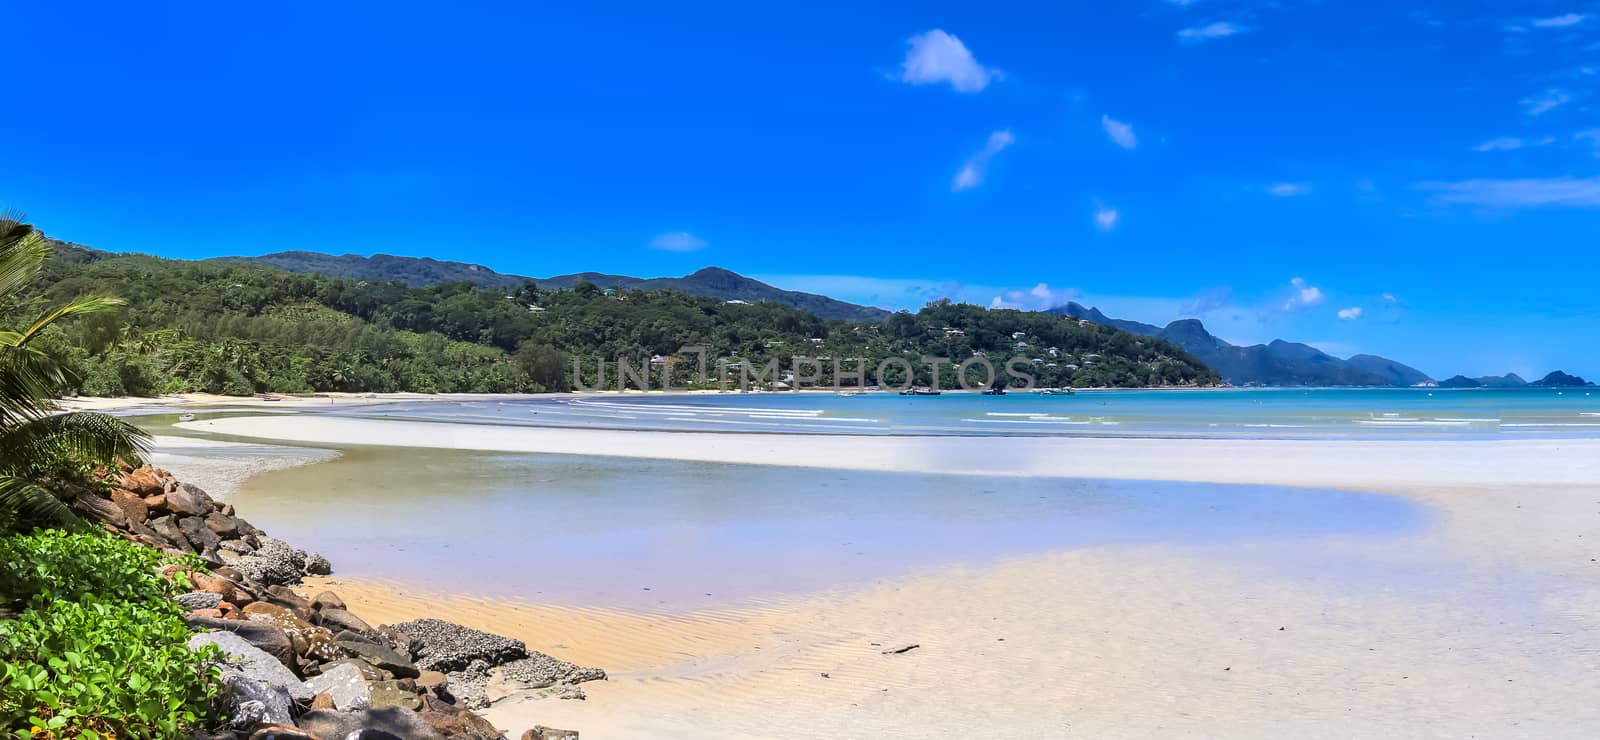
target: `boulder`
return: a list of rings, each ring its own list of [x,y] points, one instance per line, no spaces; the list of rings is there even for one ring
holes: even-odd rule
[[[205,520],[198,517],[185,517],[178,521],[179,528],[195,550],[203,552],[209,551],[214,552],[222,540],[219,536],[206,527]]]
[[[90,493],[74,496],[70,507],[93,520],[107,523],[119,528],[128,528],[129,520],[121,508],[109,499]]]
[[[415,691],[407,689],[401,682],[392,680],[373,683],[369,687],[371,694],[371,704],[374,708],[391,707],[400,707],[414,711],[421,711],[423,704],[422,699]]]
[[[292,699],[309,701],[313,695],[290,669],[272,655],[251,644],[238,634],[225,631],[198,633],[190,638],[188,645],[191,650],[196,650],[205,645],[216,645],[230,658],[230,662],[248,678],[269,687],[284,687]]]
[[[282,630],[289,638],[296,655],[307,656],[311,651],[313,635],[320,630],[303,620],[286,607],[263,601],[257,601],[246,606],[241,610],[247,620],[268,624]],[[332,654],[328,657],[338,657]]]
[[[149,525],[161,538],[172,544],[178,549],[193,552],[194,548],[190,543],[179,527],[177,522],[173,516],[167,515],[150,520]]]
[[[355,667],[369,683],[394,679],[395,675],[366,662],[355,658],[342,658],[320,666],[321,672],[325,674],[337,666],[348,665]]]
[[[197,590],[221,595],[223,599],[237,603],[236,598],[237,589],[231,581],[212,574],[194,572],[189,574],[189,579],[193,587]]]
[[[318,693],[313,698],[309,708],[311,711],[324,710],[333,710],[337,708],[331,695],[327,693]]]
[[[225,539],[219,545],[219,550],[243,554],[247,554],[252,552],[256,549],[243,539]]]
[[[393,629],[416,642],[416,667],[449,673],[465,669],[475,660],[480,660],[491,666],[526,657],[528,653],[525,644],[518,640],[475,630],[438,619],[420,619],[394,625]]]
[[[326,608],[347,609],[346,605],[338,595],[330,591],[321,591],[312,598],[311,603],[312,608],[319,610]]]
[[[282,585],[268,586],[264,595],[265,600],[288,609],[301,619],[311,622],[314,611],[312,607],[312,603],[289,588]]]
[[[427,670],[423,670],[415,680],[418,687],[425,690],[431,690],[446,687],[448,681],[445,674],[437,671]]]
[[[313,553],[309,553],[306,558],[304,569],[307,574],[316,575],[330,575],[332,571],[331,562],[319,554]]]
[[[183,594],[173,597],[173,601],[187,610],[216,608],[223,600],[220,594],[208,592],[197,591]]]
[[[301,716],[297,724],[301,730],[319,737],[346,740],[354,733],[381,732],[406,740],[447,740],[444,736],[424,721],[418,713],[395,707],[387,707],[345,712],[311,711]],[[364,734],[355,737],[372,737]]]
[[[162,494],[165,487],[165,482],[157,474],[154,468],[146,466],[127,473],[122,478],[122,488],[141,496],[152,496]]]
[[[286,666],[293,666],[297,654],[289,637],[283,630],[270,623],[245,619],[207,619],[192,614],[184,620],[192,626],[208,629],[216,629],[234,633],[250,644],[272,656]]]
[[[238,521],[231,516],[224,515],[218,512],[209,512],[204,519],[204,524],[206,528],[215,534],[222,540],[236,535],[238,531]]]
[[[420,713],[421,719],[447,738],[454,740],[501,740],[505,737],[494,725],[483,718],[471,712],[453,707],[435,709],[431,704],[429,708]]]
[[[315,619],[317,624],[336,631],[343,630],[364,634],[375,634],[374,628],[370,625],[343,608],[325,607],[316,612]]]
[[[323,740],[323,739],[290,725],[272,725],[259,728],[249,736],[249,740]]]
[[[169,511],[189,516],[204,517],[212,512],[212,500],[203,490],[189,484],[182,484],[175,489],[165,493],[165,508]]]
[[[522,735],[521,740],[578,740],[580,735],[577,731],[554,728],[537,725],[528,730]]]
[[[293,721],[291,697],[286,687],[273,685],[253,679],[241,669],[226,666],[222,671],[221,682],[224,697],[229,707],[227,724],[232,729],[247,733],[262,724],[287,724]]]
[[[388,647],[361,639],[351,639],[347,636],[337,640],[337,646],[360,659],[401,678],[416,678],[419,674],[419,669],[409,659]]]
[[[325,695],[330,697],[333,708],[343,711],[351,711],[370,707],[373,703],[368,681],[354,664],[345,663],[310,679],[305,682],[306,687],[315,695]]]
[[[111,501],[119,507],[130,522],[145,522],[149,517],[149,507],[140,496],[124,489],[113,488],[111,492]]]
[[[270,537],[263,537],[254,553],[245,556],[234,566],[248,577],[266,586],[292,584],[298,582],[306,572],[308,554],[281,541]]]

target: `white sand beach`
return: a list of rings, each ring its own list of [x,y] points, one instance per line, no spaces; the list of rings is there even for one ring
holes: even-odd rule
[[[332,578],[330,583],[374,622],[437,615],[526,640],[532,648],[610,671],[610,681],[585,685],[588,700],[498,703],[486,715],[504,729],[519,731],[536,723],[580,729],[586,737],[876,737],[1305,738],[1588,737],[1600,733],[1600,674],[1592,669],[1600,638],[1600,440],[1352,441],[778,436],[519,428],[284,415],[190,421],[181,428],[284,442],[560,453],[849,469],[1272,484],[1343,488],[1407,497],[1431,514],[1421,531],[1383,537],[1331,536],[1190,547],[1120,545],[1010,558],[994,565],[945,567],[859,586],[684,614],[558,607],[484,594],[426,594],[407,584]],[[884,654],[885,648],[918,643],[904,654]]]

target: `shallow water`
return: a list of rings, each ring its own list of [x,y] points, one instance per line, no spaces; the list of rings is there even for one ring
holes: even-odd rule
[[[787,596],[871,582],[945,564],[979,565],[1009,556],[1104,545],[1153,544],[1200,548],[1225,556],[1230,543],[1293,540],[1326,535],[1368,537],[1410,532],[1424,526],[1425,513],[1402,498],[1314,489],[1138,481],[1048,480],[839,471],[625,459],[359,448],[332,462],[268,473],[246,482],[235,501],[259,527],[331,558],[342,576],[395,580],[416,588],[591,606],[676,610]]]
[[[1054,435],[1340,439],[1592,437],[1600,433],[1600,396],[1595,389],[1406,389],[1253,389],[1185,391],[1156,390],[1096,391],[1062,397],[1018,392],[998,397],[953,391],[937,397],[903,397],[887,392],[850,396],[821,393],[785,394],[704,394],[667,396],[615,395],[525,400],[427,401],[331,410],[342,415],[539,426],[778,433],[981,435],[1033,436]]]

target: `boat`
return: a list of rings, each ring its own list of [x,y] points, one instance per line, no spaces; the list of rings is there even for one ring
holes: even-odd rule
[[[995,386],[981,391],[981,395],[994,396],[1005,395],[1007,392],[1005,388],[1000,386]]]
[[[937,396],[942,395],[942,391],[932,388],[909,388],[899,392],[899,395],[906,396]]]
[[[1039,395],[1062,396],[1074,395],[1074,391],[1069,388],[1043,388],[1033,390],[1032,392]]]
[[[196,418],[194,414],[190,413],[186,413],[179,416],[179,422],[185,422],[192,421]]]

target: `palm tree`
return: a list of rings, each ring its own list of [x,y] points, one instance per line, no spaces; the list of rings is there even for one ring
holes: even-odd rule
[[[56,413],[55,399],[66,393],[74,379],[69,370],[35,343],[48,327],[71,317],[115,309],[124,303],[118,298],[84,295],[42,313],[25,324],[14,321],[0,328],[0,527],[13,529],[37,526],[78,527],[83,523],[47,485],[66,468],[98,465],[113,466],[119,459],[135,463],[147,448],[148,434],[116,417],[97,413]],[[0,214],[0,304],[9,308],[12,316],[21,313],[19,295],[33,282],[51,251],[43,235],[14,214]]]

